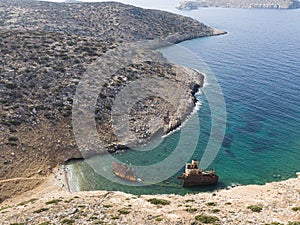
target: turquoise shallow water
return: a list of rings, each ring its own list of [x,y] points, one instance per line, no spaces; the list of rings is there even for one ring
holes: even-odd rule
[[[96,174],[90,166],[84,161],[74,163],[69,167],[73,170],[72,184],[74,189],[89,190],[95,190],[99,189],[123,191],[137,194],[172,193],[184,194],[185,193],[212,190],[216,188],[223,188],[233,183],[244,184],[260,184],[295,177],[295,173],[300,170],[300,106],[299,102],[300,90],[300,65],[299,61],[300,53],[300,26],[299,22],[300,10],[252,10],[230,9],[203,9],[184,13],[192,16],[212,26],[228,31],[228,35],[190,40],[179,45],[189,49],[202,59],[210,68],[218,80],[223,91],[227,109],[227,127],[224,141],[218,155],[212,164],[216,169],[220,178],[219,184],[215,187],[203,188],[181,188],[181,182],[175,178],[182,172],[183,168],[171,178],[159,184],[143,187],[135,187],[123,185],[109,181]],[[131,151],[115,155],[119,160],[136,165],[150,165],[167,157],[177,145],[180,135],[180,130],[167,137],[159,147],[147,153],[143,152]],[[192,158],[201,158],[207,143],[211,126],[210,115],[210,108],[205,95],[203,93],[200,97],[202,105],[197,114],[201,122],[200,135],[196,150]],[[175,46],[161,51],[173,58],[180,53]],[[190,128],[189,132],[193,132],[194,128]],[[92,160],[97,163],[97,157]]]

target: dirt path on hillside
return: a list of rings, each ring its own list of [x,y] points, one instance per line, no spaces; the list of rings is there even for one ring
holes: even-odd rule
[[[20,180],[43,180],[46,178],[36,177],[29,178],[23,177],[16,177],[18,178],[13,178],[4,180],[0,180],[0,183],[4,183],[9,182]]]

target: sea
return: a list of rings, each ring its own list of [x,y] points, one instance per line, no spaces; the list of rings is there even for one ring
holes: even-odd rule
[[[215,78],[222,92],[226,108],[226,126],[223,140],[208,168],[215,168],[219,177],[219,181],[217,185],[210,187],[182,188],[182,181],[177,179],[184,170],[184,164],[167,179],[158,183],[144,186],[134,186],[107,179],[97,173],[90,165],[90,161],[84,160],[71,162],[67,166],[72,191],[89,190],[98,190],[121,191],[134,194],[182,194],[204,192],[239,185],[257,184],[262,185],[268,182],[279,181],[295,177],[300,170],[300,22],[300,10],[234,9],[206,8],[190,11],[179,11],[174,8],[174,1],[169,0],[163,4],[157,3],[155,8],[170,11],[194,18],[212,27],[227,31],[227,35],[200,38],[187,41],[160,50],[165,57],[174,61],[178,57],[179,63],[207,73],[205,88],[209,90],[211,78]],[[193,154],[189,159],[201,159],[208,146],[213,125],[212,119],[212,104],[205,91],[200,91],[197,96],[201,105],[194,114],[199,121],[199,127],[185,125],[180,129],[165,137],[160,145],[148,152],[131,150],[112,155],[117,159],[131,165],[151,165],[166,159],[178,145],[183,131],[192,134],[199,132],[192,142],[196,142]],[[194,61],[180,56],[186,51],[200,62],[198,69]],[[95,163],[102,161],[95,156],[92,160]],[[184,143],[188,147],[190,140]],[[139,6],[143,6],[139,0]]]

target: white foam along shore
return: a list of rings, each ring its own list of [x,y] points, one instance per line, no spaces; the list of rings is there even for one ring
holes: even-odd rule
[[[199,88],[198,92],[195,93],[195,97],[197,100],[193,109],[191,113],[187,117],[183,123],[175,129],[169,132],[169,133],[165,135],[164,134],[162,138],[165,138],[176,132],[177,132],[188,123],[190,117],[195,114],[200,110],[202,104],[201,99],[197,98],[197,96],[201,96],[202,92],[201,93],[201,88],[205,87],[209,84],[206,81],[206,75],[202,73],[201,73],[204,77],[203,83],[202,87]]]

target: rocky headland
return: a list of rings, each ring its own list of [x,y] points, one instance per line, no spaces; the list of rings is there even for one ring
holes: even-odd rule
[[[231,8],[256,8],[277,9],[295,9],[300,8],[300,2],[297,0],[208,0],[181,0],[178,7],[176,7],[180,10],[192,10],[197,9],[203,7],[210,7]]]
[[[42,2],[29,0],[0,0],[0,7],[0,75],[0,87],[1,95],[0,122],[1,126],[0,145],[1,156],[0,161],[0,202],[31,189],[42,183],[45,178],[51,173],[56,166],[70,159],[83,157],[76,143],[72,127],[72,106],[77,87],[87,70],[109,53],[113,51],[123,44],[136,41],[146,41],[155,40],[166,41],[172,44],[188,39],[225,33],[213,29],[193,19],[157,10],[148,10],[118,3],[87,3],[73,4]],[[126,148],[127,140],[123,142],[118,141],[113,131],[110,117],[113,100],[124,86],[143,78],[164,79],[176,83],[182,88],[182,92],[177,93],[178,99],[183,99],[178,107],[172,107],[168,101],[158,97],[150,97],[136,103],[131,110],[130,129],[135,136],[131,141],[151,139],[159,130],[166,134],[181,124],[192,110],[195,103],[194,94],[203,83],[203,75],[195,71],[174,65],[165,61],[155,62],[149,61],[131,64],[106,77],[104,88],[98,97],[95,109],[95,117],[98,135],[107,151],[113,151]],[[158,125],[153,123],[153,119],[163,121]],[[150,121],[156,126],[148,126]],[[93,151],[90,155],[98,153]]]

